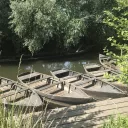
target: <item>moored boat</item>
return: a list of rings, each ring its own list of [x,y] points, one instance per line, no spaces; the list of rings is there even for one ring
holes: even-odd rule
[[[91,76],[95,77],[100,78],[107,81],[112,81],[114,80],[110,78],[106,78],[105,75],[106,75],[109,76],[107,75],[114,76],[112,75],[117,76],[120,74],[116,72],[110,68],[107,68],[99,64],[95,63],[96,64],[91,63],[89,64],[85,64],[83,65],[85,72],[86,73]]]
[[[76,88],[72,85],[68,84],[65,84],[61,81],[59,81],[55,79],[51,76],[44,74],[36,72],[26,72],[19,75],[18,74],[18,79],[21,83],[30,88],[35,90],[41,97],[46,98],[50,100],[49,103],[51,103],[51,101],[56,102],[56,105],[61,106],[72,105],[77,104],[81,104],[91,102],[95,100],[80,89]]]
[[[33,91],[25,87],[24,87],[20,84],[14,81],[7,78],[1,77],[0,78],[0,92],[1,104],[4,104],[7,108],[8,106],[8,108],[13,106],[18,107],[26,108],[27,109],[32,108],[36,108],[34,109],[41,107],[43,103],[42,102],[42,101],[36,92]]]
[[[101,54],[99,54],[99,60],[100,64],[104,66],[105,67],[112,69],[116,72],[118,73],[122,73],[121,72],[119,68],[118,66],[117,68],[116,62],[117,61],[108,56]]]
[[[57,78],[71,84],[72,85],[76,86],[76,87],[81,89],[87,94],[91,96],[96,99],[101,99],[114,98],[123,97],[127,96],[126,92],[125,92],[117,87],[115,86],[110,83],[109,83],[97,78],[92,78],[85,74],[81,74],[77,72],[66,69],[58,69],[60,70],[55,70],[51,71],[52,75]]]

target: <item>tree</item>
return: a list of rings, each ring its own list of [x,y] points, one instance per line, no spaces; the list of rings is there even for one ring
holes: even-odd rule
[[[112,51],[106,50],[107,54],[112,56],[117,59],[117,65],[119,65],[122,72],[121,76],[120,76],[119,80],[125,83],[128,83],[128,0],[117,0],[118,5],[111,10],[113,11],[105,11],[106,17],[104,20],[104,23],[109,26],[113,31],[114,29],[115,34],[114,34],[110,37],[107,39],[111,42],[111,46],[114,46],[116,49],[121,51],[119,56],[119,53],[118,55]]]
[[[24,39],[24,46],[27,46],[31,52],[34,52],[42,48],[44,44],[49,42],[50,39],[54,39],[58,44],[61,47],[69,47],[72,45],[77,45],[82,37],[86,35],[87,37],[89,28],[90,30],[91,24],[97,23],[97,24],[103,19],[102,14],[103,14],[103,10],[106,9],[110,8],[113,2],[112,0],[95,0],[97,1],[91,0],[22,0],[24,1],[18,0],[10,0],[12,12],[10,17],[11,21],[11,26],[14,30],[17,35]]]

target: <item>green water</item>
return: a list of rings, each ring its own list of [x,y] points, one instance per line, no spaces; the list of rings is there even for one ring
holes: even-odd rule
[[[29,71],[31,69],[35,70],[35,71],[47,74],[50,74],[50,70],[58,68],[66,68],[80,72],[84,73],[84,70],[82,64],[89,63],[94,63],[98,62],[98,54],[94,55],[95,54],[90,55],[92,54],[88,55],[80,56],[76,58],[62,59],[64,58],[62,58],[58,60],[50,60],[46,61],[40,60],[34,61],[22,62],[20,68],[20,73],[25,71]],[[18,63],[8,63],[4,64],[0,64],[0,76],[9,78],[15,80],[17,80],[17,76],[16,78],[18,71]]]

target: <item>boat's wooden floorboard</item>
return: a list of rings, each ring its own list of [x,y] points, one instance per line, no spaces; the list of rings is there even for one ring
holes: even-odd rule
[[[34,88],[38,86],[42,86],[40,85],[44,86],[46,83],[46,81],[39,81],[35,83],[33,83],[27,86]]]
[[[7,86],[2,87],[0,89],[0,93],[5,92],[11,90],[11,88]]]
[[[110,99],[102,101],[85,104],[72,106],[68,107],[60,108],[51,110],[46,113],[45,118],[47,121],[45,125],[50,128],[54,127],[61,128],[96,128],[102,126],[105,120],[107,120],[110,116],[114,115],[118,116],[119,112],[121,114],[128,114],[128,97],[124,97],[126,98]],[[39,113],[37,114],[42,114],[40,113]],[[39,116],[40,115],[36,116],[39,117]]]

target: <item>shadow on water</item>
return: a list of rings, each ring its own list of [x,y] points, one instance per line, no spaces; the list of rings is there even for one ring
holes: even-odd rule
[[[69,69],[84,73],[84,70],[82,64],[89,63],[93,63],[98,62],[98,54],[96,55],[86,55],[77,57],[69,58],[62,58],[55,60],[54,59],[48,60],[42,60],[30,61],[22,62],[20,69],[20,72],[28,71],[32,69],[33,69],[38,72],[41,72],[46,74],[50,74],[50,70],[58,68],[69,68]],[[11,79],[16,80],[17,73],[18,69],[18,63],[9,63],[11,62],[4,64],[0,64],[0,76],[6,77]]]

